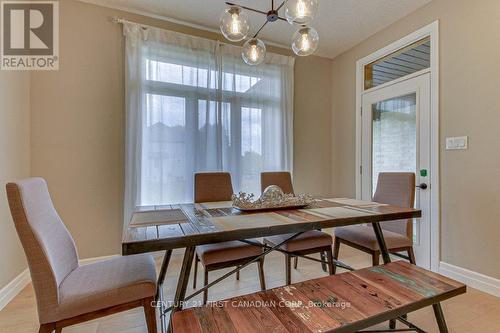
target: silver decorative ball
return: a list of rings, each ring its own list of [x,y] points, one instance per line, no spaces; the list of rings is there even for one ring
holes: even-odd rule
[[[263,201],[271,201],[279,199],[283,197],[284,193],[282,189],[279,186],[275,185],[271,185],[267,187],[266,187],[262,194],[261,199]]]

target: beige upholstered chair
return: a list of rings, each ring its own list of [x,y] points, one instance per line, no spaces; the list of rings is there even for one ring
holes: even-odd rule
[[[204,285],[208,285],[208,272],[220,269],[239,266],[260,255],[263,251],[261,247],[255,246],[238,241],[232,241],[220,243],[203,245],[196,247],[196,252],[194,272],[193,288],[196,288],[196,280],[199,260],[204,267]],[[214,173],[196,173],[194,182],[195,202],[198,203],[209,202],[230,201],[233,193],[231,178],[229,173],[218,172]],[[258,266],[261,290],[265,290],[264,261],[264,256],[257,262]],[[204,291],[203,301],[205,305],[208,297],[208,290]],[[252,239],[255,243],[259,240]],[[235,276],[239,279],[239,273]]]
[[[40,326],[39,333],[46,333],[54,331],[60,332],[64,327],[140,306],[144,308],[149,333],[156,332],[156,323],[155,308],[151,306],[156,290],[156,274],[154,261],[151,255],[141,255],[115,258],[92,264],[79,265],[74,241],[53,206],[45,181],[40,178],[31,178],[6,185],[7,194],[12,216],[27,258],[36,297]]]
[[[289,194],[294,194],[293,184],[290,172],[261,172],[261,191],[263,192],[268,186],[273,185],[277,185],[282,189],[284,193]]]
[[[333,274],[334,264],[333,266],[332,243],[333,243],[332,236],[324,232],[314,230],[306,232],[294,239],[284,244],[281,248],[286,251],[301,255],[317,253],[321,254],[326,253],[326,257],[328,264],[329,273]],[[292,179],[290,172],[263,172],[261,175],[261,191],[271,185],[277,185],[286,193],[294,194]],[[294,269],[297,268],[298,257],[296,256],[285,254],[286,284],[291,284],[291,258],[295,257]],[[263,242],[270,246],[274,246],[284,241],[294,234],[284,234],[275,236],[265,237]]]
[[[414,207],[415,191],[415,173],[406,173],[388,172],[379,174],[376,191],[373,197],[373,201],[401,207]],[[345,244],[370,254],[372,255],[372,262],[373,266],[379,265],[380,250],[372,225],[360,226],[352,226],[336,228],[334,232],[335,236],[334,249],[334,258],[338,260],[340,245]],[[382,222],[380,223],[388,250],[393,253],[406,251],[411,263],[415,264],[415,260],[413,248],[413,224],[411,219]]]

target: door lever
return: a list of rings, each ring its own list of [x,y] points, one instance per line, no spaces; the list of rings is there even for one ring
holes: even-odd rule
[[[428,185],[425,183],[421,183],[421,184],[416,186],[416,187],[421,189],[424,190],[428,188]]]

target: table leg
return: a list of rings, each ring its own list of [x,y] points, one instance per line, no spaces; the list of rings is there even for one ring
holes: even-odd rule
[[[255,262],[262,259],[266,255],[271,252],[276,250],[286,243],[290,241],[304,233],[302,232],[298,232],[280,243],[271,247],[261,244],[256,243],[255,246],[264,247],[265,249],[260,255],[239,266],[235,269],[227,273],[201,288],[187,297],[185,296],[186,286],[184,288],[184,293],[185,294],[181,295],[183,300],[186,301],[202,293],[209,288],[225,279],[235,273]],[[183,288],[180,287],[182,279],[180,278],[185,274],[183,273],[185,266],[186,261],[187,249],[186,251],[180,276],[179,278],[178,291]],[[166,309],[162,310],[162,314],[166,314],[168,312],[176,310],[177,311],[181,310],[181,308],[174,309],[174,306],[178,305],[182,304],[174,302],[174,305]],[[253,242],[246,240],[241,241],[247,243],[252,244]],[[192,260],[194,255],[190,254]],[[176,300],[177,298],[177,291],[176,293]],[[314,259],[318,261],[318,259]]]
[[[156,293],[155,300],[159,306],[160,314],[161,332],[165,332],[166,324],[165,316],[163,314],[164,309],[166,306],[164,297],[163,292],[163,285],[169,264],[171,258],[172,250],[166,250],[163,259],[158,278],[157,285],[157,289]]]
[[[320,251],[320,256],[322,263],[321,262],[322,270],[325,272],[327,272],[327,263],[326,253],[322,251],[321,253]],[[295,260],[295,268],[297,268],[297,263],[298,257],[296,257]],[[322,231],[321,227],[318,231]]]
[[[372,224],[377,240],[382,256],[385,265],[391,262],[391,260],[389,254],[383,234],[382,230],[379,223],[377,222],[372,223]]]
[[[322,261],[322,263],[321,263],[323,271],[327,272],[327,266],[326,261],[327,263],[326,253],[322,251],[321,253],[320,251],[320,257]]]
[[[377,222],[372,223],[372,224],[377,240],[382,256],[385,265],[386,264],[387,264],[391,262],[391,261],[387,247],[380,224]],[[396,327],[396,320],[390,320],[389,323],[389,328],[391,329],[395,329]]]
[[[195,247],[186,247],[183,261],[179,277],[176,291],[173,303],[173,307],[170,318],[170,323],[169,327],[168,332],[172,332],[172,322],[173,314],[177,311],[182,310],[183,304],[185,297],[190,273],[195,251]]]
[[[155,300],[158,301],[160,295],[160,291],[163,285],[166,274],[167,269],[171,258],[172,252],[172,250],[166,250],[164,256],[157,282],[157,291]]]
[[[437,323],[439,328],[439,332],[442,333],[448,333],[448,331],[446,323],[442,309],[440,303],[436,303],[438,304],[433,304],[433,308]]]

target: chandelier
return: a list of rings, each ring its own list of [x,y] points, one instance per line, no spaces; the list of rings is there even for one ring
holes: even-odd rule
[[[274,0],[271,0],[271,9],[267,12],[243,6],[228,2],[226,2],[227,7],[222,14],[220,20],[220,29],[224,37],[232,42],[238,42],[246,39],[249,34],[250,28],[250,24],[248,16],[245,11],[246,10],[266,15],[266,20],[253,36],[246,41],[243,46],[242,57],[245,62],[249,65],[259,65],[264,60],[266,52],[266,47],[263,41],[257,38],[259,34],[268,23],[275,22],[279,20],[286,21],[293,25],[295,24],[300,25],[299,29],[293,34],[292,38],[291,47],[294,53],[299,56],[307,56],[312,54],[316,51],[319,41],[319,36],[316,30],[309,25],[316,15],[318,8],[318,0],[285,0],[276,8],[274,8]],[[284,6],[285,18],[279,16],[278,11]]]

